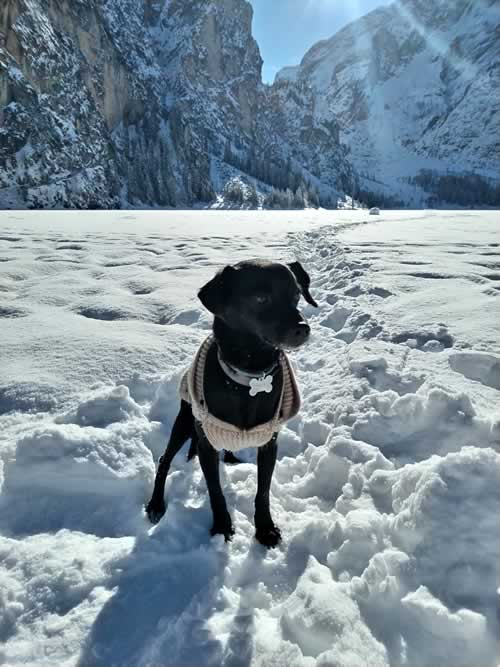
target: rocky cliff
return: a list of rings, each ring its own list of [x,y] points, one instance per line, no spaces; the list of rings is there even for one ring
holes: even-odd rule
[[[278,74],[277,81],[292,81],[311,86],[314,92],[316,117],[324,123],[333,120],[339,123],[341,130],[340,139],[350,147],[352,163],[360,176],[362,190],[374,193],[376,201],[383,197],[415,205],[457,203],[469,204],[500,203],[498,159],[499,151],[500,106],[499,7],[495,0],[399,0],[394,3],[380,8],[346,27],[330,39],[314,45],[303,58],[300,66],[286,68]]]
[[[85,207],[146,206],[178,206],[213,200],[227,178],[255,162],[252,179],[264,189],[291,167],[296,182],[311,182],[324,197],[336,198],[351,170],[333,123],[314,118],[312,97],[293,83],[270,88],[261,84],[261,56],[251,32],[252,8],[246,0],[162,0],[4,0],[0,13],[0,207],[29,206]]]
[[[198,155],[198,147],[187,129],[182,138],[182,122],[167,113],[163,100],[162,74],[149,36],[146,7],[132,1],[108,2],[69,0],[7,0],[0,14],[0,202],[5,205],[54,206],[107,207],[127,202],[162,206],[190,200],[194,196],[190,183],[188,163],[192,155]],[[205,185],[209,189],[208,168],[205,163]]]

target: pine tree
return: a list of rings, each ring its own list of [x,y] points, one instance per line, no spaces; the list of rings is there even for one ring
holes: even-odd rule
[[[247,202],[251,207],[256,208],[258,207],[259,202],[257,192],[255,187],[253,183],[252,183],[248,186],[247,193]]]
[[[293,203],[294,207],[300,209],[305,207],[305,200],[304,191],[302,187],[302,185],[299,185],[295,192]]]

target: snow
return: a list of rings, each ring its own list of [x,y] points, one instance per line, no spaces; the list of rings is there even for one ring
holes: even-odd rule
[[[0,213],[0,655],[6,667],[151,667],[159,665],[251,667],[496,667],[498,663],[500,460],[500,352],[498,310],[499,215],[495,212],[384,211],[311,211],[289,212],[212,211],[40,212]],[[292,355],[303,396],[302,412],[280,433],[278,461],[271,489],[272,510],[285,539],[277,549],[267,551],[253,540],[253,500],[256,488],[254,452],[244,452],[245,464],[220,469],[236,532],[231,544],[209,536],[211,516],[200,465],[179,454],[167,481],[168,512],[156,527],[148,525],[142,509],[178,408],[177,387],[182,372],[211,325],[196,296],[197,289],[223,264],[257,256],[302,261],[310,273],[318,310],[303,304],[313,330],[312,342]]]

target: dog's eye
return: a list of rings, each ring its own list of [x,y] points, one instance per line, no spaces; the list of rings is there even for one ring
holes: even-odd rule
[[[254,297],[256,303],[261,306],[270,305],[271,301],[271,297],[268,295],[257,295]]]

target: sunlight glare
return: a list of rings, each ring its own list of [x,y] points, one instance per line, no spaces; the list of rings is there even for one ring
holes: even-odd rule
[[[461,76],[470,81],[478,76],[477,68],[470,62],[466,59],[450,49],[449,43],[439,36],[437,31],[430,32],[415,16],[409,9],[400,2],[396,2],[394,6],[401,16],[421,36],[437,55],[441,57],[458,71]]]

